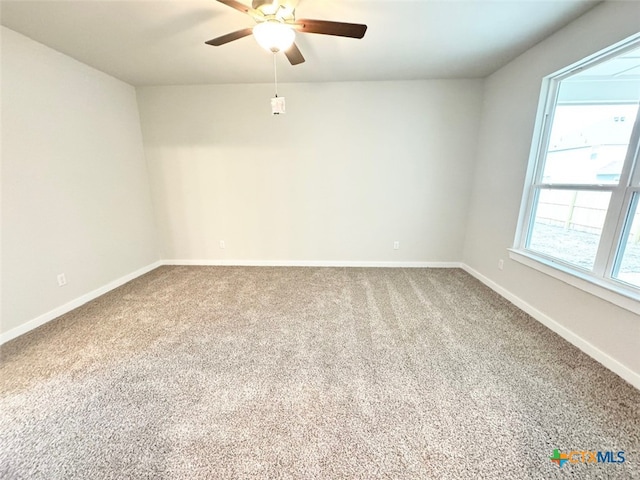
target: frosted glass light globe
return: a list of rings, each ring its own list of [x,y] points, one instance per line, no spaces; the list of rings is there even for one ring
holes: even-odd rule
[[[295,32],[290,26],[276,21],[266,21],[253,27],[253,34],[258,44],[263,48],[272,52],[285,51],[293,44],[295,37]]]

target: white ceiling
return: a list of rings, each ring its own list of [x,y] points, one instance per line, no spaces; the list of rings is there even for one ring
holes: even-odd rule
[[[296,11],[297,18],[310,18],[368,24],[368,31],[362,40],[301,33],[295,39],[307,62],[291,67],[281,53],[278,59],[278,74],[280,82],[299,82],[484,77],[597,4],[595,0],[420,0],[301,0]],[[133,85],[209,84],[270,82],[274,78],[271,54],[261,49],[250,36],[220,47],[205,46],[204,41],[254,24],[251,18],[214,0],[198,1],[165,0],[109,1],[94,0],[32,1],[2,1],[0,19],[3,25]]]

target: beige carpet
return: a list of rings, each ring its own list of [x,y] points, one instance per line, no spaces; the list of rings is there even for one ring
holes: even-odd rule
[[[236,478],[363,479],[480,478],[640,478],[640,393],[459,269],[270,268],[230,267],[162,267],[2,347],[0,414],[0,479],[229,479]],[[549,460],[554,450],[625,451],[626,463],[568,464],[560,468]]]

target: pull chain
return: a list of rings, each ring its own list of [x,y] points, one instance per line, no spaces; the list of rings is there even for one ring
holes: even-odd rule
[[[277,70],[276,51],[273,55],[274,63],[274,77],[275,93],[275,97],[271,99],[271,103],[272,115],[280,115],[285,113],[285,97],[278,97],[278,85]]]
[[[275,97],[277,98],[278,96],[278,92],[277,94],[278,89],[277,78],[277,67],[276,56],[276,52],[273,53],[274,73],[275,93]]]

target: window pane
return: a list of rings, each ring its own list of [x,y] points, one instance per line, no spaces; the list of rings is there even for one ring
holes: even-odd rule
[[[571,264],[592,271],[611,193],[586,191],[542,189],[539,193],[538,202],[532,227],[528,239],[528,249],[559,259]]]
[[[559,183],[572,184],[618,184],[637,112],[637,104],[598,104],[582,105],[557,105],[555,111],[543,176],[542,183],[555,184]],[[562,81],[561,90],[571,88],[571,82]]]
[[[633,203],[633,207],[629,217],[630,223],[630,227],[626,229],[625,235],[619,255],[619,261],[613,277],[640,288],[640,212],[637,208],[638,200],[636,193],[636,198]]]

